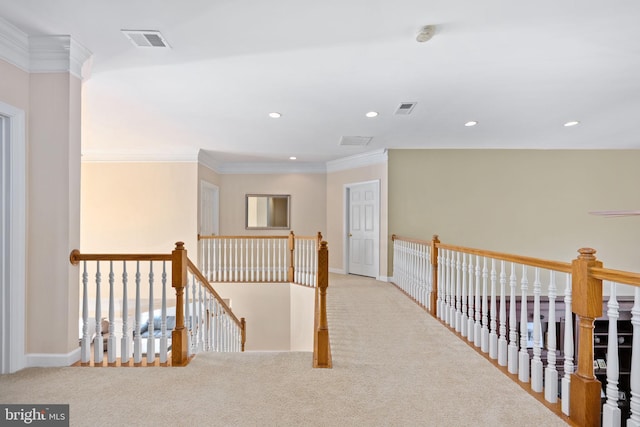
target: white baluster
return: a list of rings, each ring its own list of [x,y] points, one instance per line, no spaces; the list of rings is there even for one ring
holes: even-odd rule
[[[89,324],[88,291],[88,282],[87,263],[85,259],[83,262],[83,271],[82,275],[83,291],[82,333],[81,350],[81,362],[85,364],[90,362],[90,355],[91,337],[89,333]]]
[[[190,354],[197,354],[198,339],[199,325],[197,317],[198,316],[197,305],[198,294],[196,288],[196,280],[195,276],[192,276],[192,297],[191,305],[192,303],[191,326],[191,341]]]
[[[436,308],[432,306],[432,296],[434,291],[432,278],[433,274],[433,267],[431,263],[431,249],[429,245],[425,245],[426,250],[425,255],[425,260],[424,260],[426,268],[426,275],[425,279],[427,284],[427,295],[426,299],[429,311],[434,312],[432,311]]]
[[[523,265],[521,284],[521,304],[520,333],[520,341],[519,364],[518,377],[521,382],[529,382],[529,354],[527,349],[528,339],[528,309],[527,292],[528,288],[527,267]]]
[[[167,282],[166,265],[166,261],[163,261],[163,268],[161,282],[162,282],[161,307],[161,328],[160,347],[159,351],[160,355],[160,363],[166,363],[168,355],[168,344],[167,321],[167,305],[166,286]]]
[[[496,289],[497,274],[496,272],[495,259],[491,259],[491,265],[490,280],[491,284],[490,303],[490,322],[489,345],[489,355],[491,359],[497,359],[498,355],[498,346],[497,323],[497,312]]]
[[[216,263],[217,276],[216,280],[221,282],[222,280],[223,282],[223,272],[222,268],[223,256],[222,239],[216,239],[217,255],[217,265]]]
[[[255,239],[250,239],[250,263],[249,261],[250,269],[250,281],[253,282],[255,281]]]
[[[541,351],[542,343],[540,315],[540,297],[541,291],[540,272],[540,268],[534,268],[534,309],[533,320],[534,324],[533,329],[533,359],[531,362],[531,387],[534,392],[543,392],[543,364],[541,360]]]
[[[602,409],[602,426],[621,426],[621,412],[617,402],[619,398],[618,393],[619,367],[618,346],[617,335],[618,337],[617,325],[617,321],[619,317],[619,305],[616,296],[616,283],[610,282],[610,295],[607,306],[608,308],[607,315],[609,319],[608,326],[608,335],[606,369],[607,376],[606,385],[606,401]]]
[[[510,283],[509,320],[509,334],[508,357],[508,372],[512,374],[518,373],[518,350],[517,339],[518,337],[517,332],[516,309],[516,293],[517,279],[515,271],[515,263],[511,263],[511,271],[509,285]]]
[[[122,276],[123,290],[123,303],[122,314],[123,320],[121,344],[121,365],[128,364],[130,357],[129,330],[129,326],[128,321],[129,317],[128,308],[128,276],[126,268],[126,261],[123,261],[123,272]]]
[[[467,334],[467,338],[469,342],[475,342],[475,308],[474,301],[475,297],[474,282],[474,272],[475,270],[473,262],[473,256],[469,254],[468,275],[468,282],[469,286],[468,297],[468,319]]]
[[[147,365],[153,364],[155,360],[155,346],[154,323],[154,300],[153,285],[154,281],[153,266],[153,261],[149,261],[149,291],[148,316],[148,327],[147,331],[148,335],[147,342]]]
[[[547,339],[547,366],[545,370],[545,377],[544,381],[545,387],[545,399],[551,403],[556,403],[558,395],[558,373],[556,367],[556,353],[557,349],[556,342],[556,293],[555,272],[550,270],[550,279],[548,291],[549,307],[549,313]]]
[[[439,250],[437,258],[437,273],[438,277],[437,286],[437,298],[436,305],[437,303],[436,313],[437,317],[442,320],[443,318],[443,296],[444,298],[443,289],[444,278],[443,275],[443,258],[442,256],[443,250]]]
[[[198,315],[196,319],[198,326],[198,330],[197,338],[198,336],[197,345],[197,352],[203,351],[204,339],[204,329],[203,331],[205,325],[204,320],[204,305],[203,288],[203,284],[198,281],[199,294],[198,303]]]
[[[190,313],[190,293],[189,291],[190,287],[187,278],[187,283],[185,287],[184,301],[185,309],[184,319],[185,327],[187,331],[187,351],[189,356],[193,353],[191,348],[192,344],[192,317]]]
[[[481,300],[482,291],[481,284],[481,277],[480,256],[478,255],[476,256],[475,277],[476,290],[475,301],[475,309],[474,342],[475,347],[481,347],[482,339],[482,328],[481,321],[482,317],[481,309],[482,311]]]
[[[469,322],[468,315],[468,305],[467,282],[467,275],[468,275],[466,259],[467,259],[467,255],[463,252],[462,257],[461,272],[462,276],[461,307],[462,312],[461,319],[461,323],[460,332],[462,337],[467,337],[468,331]]]
[[[564,306],[565,304],[565,322],[564,345],[564,375],[561,381],[561,404],[562,412],[566,415],[570,415],[570,385],[571,375],[574,370],[573,358],[574,354],[574,343],[572,313],[572,292],[571,275],[567,273],[566,278]]]
[[[453,294],[453,270],[452,272],[453,258],[452,251],[447,249],[446,254],[446,267],[446,277],[447,275],[446,284],[446,321],[448,325],[452,326],[454,321]]]
[[[482,279],[482,324],[481,347],[482,352],[487,353],[489,352],[489,328],[488,313],[489,309],[488,302],[488,274],[487,259],[485,256],[483,260]]]
[[[630,405],[631,415],[627,422],[627,427],[640,427],[640,287],[634,287],[634,304],[631,312],[632,314],[631,322],[633,326],[632,351],[631,362],[630,385],[631,392]]]
[[[107,344],[107,351],[108,355],[107,359],[109,364],[115,363],[117,358],[116,351],[115,321],[115,301],[114,282],[113,261],[110,261],[109,282],[109,326]]]
[[[461,316],[462,304],[461,300],[462,296],[461,289],[461,271],[460,252],[456,252],[455,275],[455,286],[456,284],[455,293],[455,330],[460,333],[461,325]]]
[[[501,261],[500,280],[500,315],[499,328],[498,351],[498,364],[501,366],[507,366],[507,344],[508,346],[507,338],[506,315],[506,265],[505,261]]]
[[[137,364],[141,363],[142,357],[141,327],[141,306],[140,283],[140,278],[141,278],[139,265],[139,261],[136,261],[136,267],[135,282],[136,288],[135,311],[134,329],[133,333],[134,339],[134,363]]]
[[[96,299],[95,320],[96,322],[94,344],[94,364],[102,364],[104,352],[104,346],[102,334],[101,321],[101,282],[100,263],[98,260],[96,263],[97,267],[97,271],[95,276],[96,284]]]

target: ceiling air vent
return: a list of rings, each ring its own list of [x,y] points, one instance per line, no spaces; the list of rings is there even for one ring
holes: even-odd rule
[[[397,115],[407,115],[411,113],[417,103],[418,102],[404,102],[400,104],[395,113]]]
[[[169,44],[167,42],[159,31],[128,30],[121,30],[124,35],[137,47],[170,48]]]
[[[346,146],[365,146],[371,141],[372,137],[354,136],[342,136],[340,140],[339,145]]]

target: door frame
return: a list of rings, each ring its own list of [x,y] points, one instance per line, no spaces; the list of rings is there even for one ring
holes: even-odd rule
[[[9,271],[0,278],[0,293],[2,297],[0,331],[0,373],[9,373],[18,371],[26,366],[25,344],[26,294],[26,143],[26,116],[24,111],[0,101],[0,114],[8,123],[8,161],[9,194],[4,194],[4,189],[0,189],[0,196],[4,202],[8,202],[9,207],[3,209],[2,216],[9,219],[9,238],[3,238],[0,242],[0,255]]]
[[[375,184],[378,207],[377,212],[377,231],[376,229],[378,243],[375,248],[375,254],[374,259],[376,274],[375,280],[380,280],[380,246],[381,242],[380,235],[381,230],[380,217],[381,204],[380,195],[380,191],[381,183],[380,179],[344,184],[343,189],[344,210],[343,215],[343,257],[344,273],[349,275],[349,258],[350,252],[349,235],[348,237],[350,226],[350,193],[351,187],[367,184]]]

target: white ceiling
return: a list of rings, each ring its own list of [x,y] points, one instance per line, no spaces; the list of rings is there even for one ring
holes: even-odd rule
[[[83,153],[95,156],[182,156],[203,149],[222,162],[288,162],[288,156],[298,156],[296,162],[316,164],[385,148],[529,148],[552,149],[595,148],[640,148],[640,2],[634,0],[593,1],[543,0],[532,2],[459,0],[269,0],[232,1],[228,0],[151,1],[147,0],[0,0],[0,16],[30,35],[70,35],[93,53],[92,71],[83,88]],[[122,33],[122,29],[159,30],[173,48],[167,50],[135,48]],[[340,136],[371,136],[367,147],[339,146]],[[415,42],[417,31],[426,24],[437,25],[436,35],[427,43]],[[393,115],[400,102],[418,102],[411,115]],[[267,117],[271,111],[283,113],[279,120]],[[377,118],[365,118],[366,111],[380,112]],[[579,126],[563,127],[570,120],[580,120]],[[479,121],[476,127],[463,126],[469,120]]]

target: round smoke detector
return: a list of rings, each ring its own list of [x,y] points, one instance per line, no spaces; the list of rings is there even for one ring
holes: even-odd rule
[[[420,29],[419,33],[417,34],[416,39],[418,42],[422,43],[426,42],[432,38],[435,33],[435,26],[433,25],[427,25]]]

